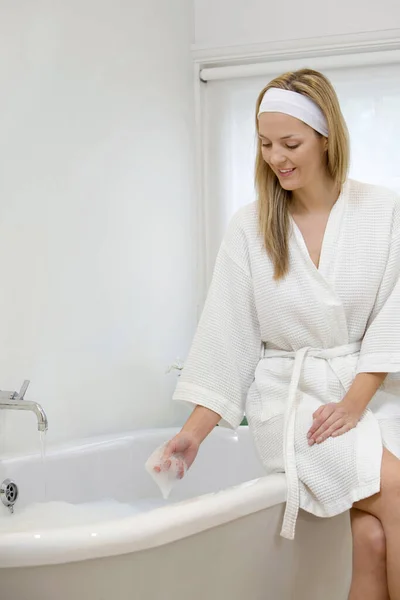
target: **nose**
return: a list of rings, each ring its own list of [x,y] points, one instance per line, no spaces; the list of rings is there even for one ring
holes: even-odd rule
[[[282,149],[277,148],[272,150],[269,156],[269,163],[270,163],[272,167],[279,168],[284,166],[286,162],[287,158],[282,150]]]

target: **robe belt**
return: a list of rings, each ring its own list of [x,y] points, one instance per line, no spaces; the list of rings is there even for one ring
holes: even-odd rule
[[[284,461],[287,484],[287,499],[281,534],[285,538],[294,540],[296,522],[299,510],[299,488],[295,452],[295,422],[297,405],[296,401],[299,384],[305,359],[311,357],[327,360],[345,389],[348,389],[352,382],[349,370],[331,362],[333,359],[359,353],[361,346],[361,341],[349,344],[326,349],[317,349],[309,347],[302,348],[297,351],[286,351],[266,348],[264,342],[262,348],[261,359],[276,358],[294,358],[294,364],[288,394],[288,398],[284,421],[284,434],[283,443]]]

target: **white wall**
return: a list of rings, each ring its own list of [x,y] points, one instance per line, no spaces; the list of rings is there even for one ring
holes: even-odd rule
[[[284,2],[260,0],[195,0],[195,44],[200,47],[215,47],[321,37],[391,29],[400,25],[400,3],[396,0],[382,0],[378,2],[367,3],[362,0],[339,0],[328,2],[317,0],[288,0]]]
[[[66,440],[72,437],[146,426],[170,425],[183,421],[184,409],[171,406],[170,398],[177,376],[164,374],[167,366],[187,351],[196,321],[196,221],[193,176],[193,77],[190,46],[193,39],[191,2],[181,0],[0,0],[0,389],[18,389],[24,378],[32,379],[26,398],[41,402],[48,413],[50,441]],[[0,453],[39,448],[34,415],[0,411]]]

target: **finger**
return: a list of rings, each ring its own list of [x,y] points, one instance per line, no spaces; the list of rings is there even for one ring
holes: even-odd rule
[[[312,435],[313,436],[309,439],[312,440],[318,443],[318,439],[320,439],[330,427],[339,422],[343,418],[342,415],[341,415],[336,412],[334,412]],[[340,426],[343,424],[342,422]]]
[[[171,439],[165,446],[160,459],[161,470],[166,471],[171,467],[171,458],[176,452],[177,443],[175,438]]]
[[[314,412],[312,416],[313,418],[314,419],[318,417],[321,413],[323,409],[324,409],[326,405],[323,405],[321,406]]]
[[[161,464],[161,471],[165,472],[169,470],[171,467],[171,466],[172,463],[170,459],[166,459],[168,460],[164,460]]]
[[[163,456],[162,454],[159,460],[159,463],[154,466],[153,469],[154,472],[159,473],[162,471],[166,471],[170,468],[171,464],[171,460],[164,458],[164,454]]]
[[[161,458],[161,462],[157,465],[153,467],[153,471],[157,472],[157,473],[168,471],[171,466],[171,461],[169,460],[163,461]]]
[[[327,418],[329,418],[334,411],[334,406],[330,404],[324,406],[322,411],[320,413],[314,420],[312,426],[311,426],[307,436],[309,438],[311,438],[323,423],[324,423]]]
[[[348,423],[347,423],[344,425],[339,429],[332,433],[332,437],[337,437],[346,433],[355,427],[352,424]]]
[[[340,419],[336,421],[321,434],[316,438],[315,443],[319,444],[323,442],[330,437],[333,436],[334,433],[339,430],[344,426],[344,422],[343,418],[338,418]]]
[[[182,479],[184,477],[185,473],[185,468],[184,461],[180,456],[178,459],[178,470],[177,475],[178,479]]]
[[[311,438],[315,441],[314,442],[324,434],[329,428],[340,420],[340,419],[344,416],[337,413],[338,412],[333,412],[322,424],[319,428],[315,430]]]
[[[156,473],[164,472],[168,471],[171,466],[171,458],[173,454],[173,440],[166,445],[160,457],[157,465],[153,469]]]
[[[176,443],[175,439],[171,439],[166,445],[162,454],[162,459],[165,460],[169,459],[176,451]]]
[[[322,415],[320,414],[324,414],[328,411],[333,411],[331,410],[335,407],[335,403],[331,402],[330,403],[324,404],[323,404],[312,414],[313,418],[317,418],[318,417]]]

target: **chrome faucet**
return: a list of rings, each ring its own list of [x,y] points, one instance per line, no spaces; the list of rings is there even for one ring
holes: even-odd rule
[[[26,392],[30,382],[29,380],[25,380],[21,388],[20,392],[2,391],[0,389],[0,409],[21,410],[25,410],[34,412],[37,418],[38,424],[38,430],[43,432],[48,429],[48,423],[46,414],[40,404],[30,401],[24,400],[24,396]]]

